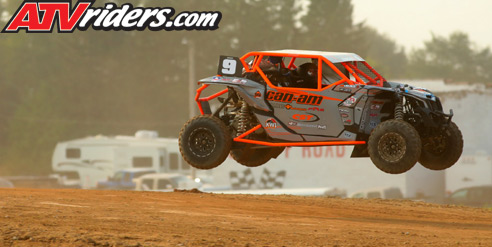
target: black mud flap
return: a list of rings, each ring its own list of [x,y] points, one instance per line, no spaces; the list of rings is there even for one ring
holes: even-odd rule
[[[362,144],[364,145],[355,145],[353,151],[351,155],[351,158],[356,158],[369,157],[368,151],[367,148],[367,144]]]
[[[200,104],[202,108],[204,114],[212,114],[209,102],[207,101],[200,101]]]

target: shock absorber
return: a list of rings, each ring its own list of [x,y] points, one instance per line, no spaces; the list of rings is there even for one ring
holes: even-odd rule
[[[404,115],[403,108],[403,97],[399,97],[399,101],[396,103],[394,111],[394,118],[398,120],[403,120]]]
[[[247,131],[249,126],[250,118],[250,111],[249,107],[246,102],[242,101],[241,100],[242,105],[238,115],[236,116],[238,119],[237,123],[238,121],[237,136],[238,136]]]

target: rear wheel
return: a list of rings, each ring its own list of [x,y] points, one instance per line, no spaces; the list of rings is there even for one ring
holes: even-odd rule
[[[454,122],[450,122],[449,126],[444,130],[436,135],[429,138],[427,138],[423,141],[422,152],[419,161],[423,166],[429,169],[434,170],[441,170],[446,169],[450,167],[456,163],[460,157],[462,153],[463,147],[463,139],[462,134],[458,127]]]
[[[269,161],[270,159],[275,158],[279,155],[284,151],[285,147],[260,148],[253,149],[251,144],[247,144],[245,148],[231,150],[230,153],[234,160],[243,165],[249,167],[257,167],[262,165]]]
[[[219,119],[213,116],[207,115],[201,115],[193,118],[186,123],[180,132],[179,141],[180,151],[185,161],[187,162],[192,166],[199,169],[209,169],[214,168],[221,164],[226,159],[232,144],[232,139],[229,131],[225,124]]]
[[[414,127],[405,121],[399,120],[388,120],[378,125],[371,134],[368,141],[368,152],[373,163],[381,170],[387,173],[394,174],[399,174],[407,171],[415,165],[421,153],[421,141],[418,133]]]

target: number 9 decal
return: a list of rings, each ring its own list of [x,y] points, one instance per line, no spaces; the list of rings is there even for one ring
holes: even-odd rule
[[[237,77],[241,77],[242,75],[242,69],[243,67],[241,62],[238,57],[224,56],[220,56],[219,64],[217,74],[220,75]]]
[[[235,60],[229,59],[224,59],[222,63],[222,74],[232,75],[236,73],[236,67],[237,63]]]

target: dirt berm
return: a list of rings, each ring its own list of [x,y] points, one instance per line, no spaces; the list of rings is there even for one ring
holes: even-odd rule
[[[0,246],[492,246],[492,210],[464,207],[429,204],[409,201],[348,199],[285,196],[220,195],[202,193],[176,192],[172,193],[113,191],[28,189],[0,189]]]

